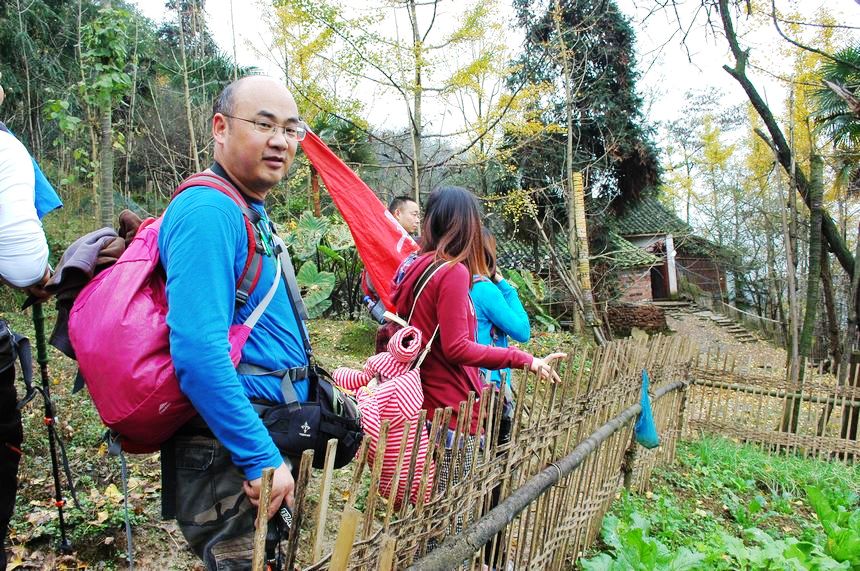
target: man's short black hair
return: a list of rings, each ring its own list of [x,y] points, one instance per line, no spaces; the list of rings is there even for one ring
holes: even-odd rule
[[[233,113],[234,103],[233,98],[236,87],[239,80],[232,82],[226,86],[216,98],[213,105],[213,115],[220,113],[226,115],[232,115]]]
[[[213,106],[213,116],[218,113],[226,115],[232,115],[235,107],[235,102],[234,100],[235,92],[238,86],[244,79],[258,75],[259,74],[248,74],[233,81],[226,86],[224,88],[214,101]]]
[[[409,202],[418,203],[412,197],[405,195],[400,195],[391,200],[388,206],[388,210],[392,215],[398,209],[406,203]]]

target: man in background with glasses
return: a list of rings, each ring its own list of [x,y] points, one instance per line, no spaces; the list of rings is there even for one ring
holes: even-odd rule
[[[228,328],[244,321],[260,302],[276,278],[275,248],[264,203],[269,192],[285,177],[306,131],[291,93],[280,83],[269,77],[249,76],[229,84],[214,102],[212,125],[215,162],[209,171],[233,183],[258,218],[256,233],[264,253],[259,282],[246,302],[238,301],[237,286],[249,256],[248,236],[241,208],[227,196],[205,185],[188,188],[173,200],[164,216],[159,235],[159,249],[166,276],[171,353],[180,386],[199,414],[162,448],[163,492],[163,515],[176,519],[189,544],[208,569],[249,569],[253,551],[254,522],[263,469],[276,468],[268,514],[271,518],[285,501],[292,508],[294,485],[290,463],[278,450],[252,406],[251,399],[284,402],[280,376],[268,373],[249,375],[238,373],[229,355]],[[262,371],[305,371],[288,375],[300,403],[308,398],[307,360],[299,321],[283,279],[244,347],[240,365],[249,364]],[[270,554],[277,541],[277,534],[270,533],[267,543]]]

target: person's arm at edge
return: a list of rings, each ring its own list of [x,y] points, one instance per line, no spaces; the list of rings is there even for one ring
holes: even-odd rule
[[[10,134],[4,132],[0,137],[0,197],[3,207],[0,211],[0,218],[4,231],[0,237],[0,251],[4,252],[0,260],[0,275],[5,282],[17,288],[26,288],[43,284],[49,276],[48,260],[49,248],[45,234],[34,204],[35,176],[31,159],[24,146]]]
[[[488,369],[500,369],[508,367],[519,368],[532,365],[533,356],[515,347],[501,348],[482,345],[475,342],[470,331],[467,314],[470,310],[469,288],[470,276],[467,268],[460,263],[440,271],[438,277],[436,297],[438,322],[440,327],[439,337],[442,351],[446,359],[464,365],[482,367]]]

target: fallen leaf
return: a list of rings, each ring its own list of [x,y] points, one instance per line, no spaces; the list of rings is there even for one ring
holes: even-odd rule
[[[35,526],[40,526],[48,522],[57,517],[57,512],[50,510],[38,510],[31,513],[27,516],[27,521]]]
[[[105,497],[117,505],[123,501],[123,495],[114,483],[107,486],[104,492]]]
[[[96,519],[88,522],[93,525],[99,525],[106,521],[109,516],[107,511],[98,511]]]
[[[12,557],[7,563],[7,570],[10,571],[23,566],[24,562],[24,556],[26,553],[26,549],[22,546],[16,546],[11,548]]]

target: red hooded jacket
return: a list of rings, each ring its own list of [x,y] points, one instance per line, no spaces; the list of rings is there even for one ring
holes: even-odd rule
[[[480,396],[482,388],[478,368],[483,367],[488,369],[521,368],[531,365],[532,356],[514,347],[503,348],[481,345],[475,342],[477,322],[469,291],[472,281],[468,267],[461,263],[443,266],[427,284],[419,299],[410,323],[421,330],[424,339],[430,340],[438,323],[439,329],[430,351],[420,368],[424,395],[423,408],[427,410],[429,420],[437,408],[452,407],[454,411],[449,427],[456,428],[457,423],[456,414],[460,402],[467,400],[470,390]],[[435,256],[432,252],[421,256],[410,265],[401,283],[394,285],[392,300],[398,314],[406,320],[413,305],[415,283]],[[477,414],[478,406],[477,401],[470,426],[470,433],[477,433]]]

